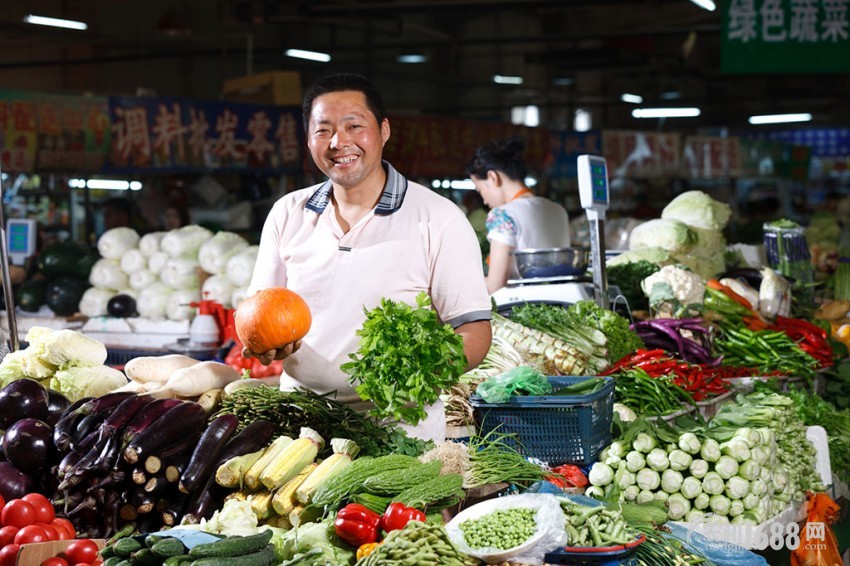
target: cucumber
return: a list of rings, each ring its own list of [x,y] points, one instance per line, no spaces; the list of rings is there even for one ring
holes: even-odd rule
[[[231,557],[209,557],[198,559],[191,563],[191,566],[234,566],[236,563],[240,566],[270,566],[277,563],[273,545],[269,544],[260,551],[248,554],[238,556],[238,562]]]
[[[112,555],[114,556],[107,557],[104,561],[102,565],[103,566],[115,566],[123,561],[124,561],[124,559],[118,556]]]
[[[174,556],[167,558],[162,565],[167,566],[179,566],[186,565],[190,564],[193,560],[188,554],[183,554],[185,555]]]
[[[134,538],[128,537],[119,540],[114,544],[113,548],[116,556],[124,558],[129,558],[131,554],[140,550],[143,548],[143,544]]]
[[[142,548],[142,549],[134,553],[131,557],[132,564],[140,566],[160,566],[162,563],[162,559],[158,556],[149,548]]]
[[[166,558],[183,555],[186,551],[185,545],[179,540],[175,538],[163,538],[154,544],[151,548],[154,554],[162,558]]]
[[[145,547],[151,548],[158,542],[166,538],[159,535],[155,535],[151,534],[145,537],[144,541]]]
[[[110,545],[103,548],[100,552],[100,558],[104,559],[105,560],[112,557],[116,556],[113,546]]]
[[[196,546],[189,551],[189,555],[194,558],[223,557],[240,557],[240,566],[242,559],[253,553],[263,550],[268,544],[272,537],[272,530],[266,530],[258,534],[247,536],[231,536],[216,542],[201,544]]]

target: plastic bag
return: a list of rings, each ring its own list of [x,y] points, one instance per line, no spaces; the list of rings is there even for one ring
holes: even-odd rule
[[[544,395],[552,391],[552,386],[545,375],[539,371],[528,366],[518,366],[486,380],[477,386],[476,393],[488,403],[506,403],[514,394],[533,395]]]
[[[542,564],[545,554],[553,549],[565,546],[569,539],[564,527],[565,518],[558,499],[554,495],[544,494],[523,494],[506,496],[484,501],[461,512],[446,525],[446,530],[450,538],[460,551],[489,563],[502,562],[506,560],[526,564]],[[535,520],[538,529],[527,542],[519,547],[519,551],[509,552],[496,548],[472,548],[467,544],[460,526],[464,521],[481,517],[497,511],[501,511],[515,508],[536,509]]]
[[[843,562],[833,530],[830,526],[837,518],[840,507],[825,493],[810,494],[807,503],[807,519],[800,533],[799,546],[792,551],[791,562],[792,566],[841,566]]]
[[[251,371],[250,378],[263,378],[267,377],[280,376],[283,371],[283,360],[276,360],[268,365],[263,365],[258,358],[245,358],[242,354],[243,345],[237,341],[230,349],[224,361],[225,364],[240,372],[247,370]]]

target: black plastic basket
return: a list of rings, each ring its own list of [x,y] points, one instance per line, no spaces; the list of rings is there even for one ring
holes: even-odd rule
[[[516,434],[516,442],[511,439],[505,440],[521,453],[554,466],[565,464],[589,465],[596,461],[600,453],[611,441],[611,427],[614,399],[614,380],[610,377],[548,377],[555,390],[589,379],[605,379],[605,385],[599,390],[588,395],[566,396],[517,396],[502,404],[486,403],[478,394],[470,397],[479,436],[483,436],[497,429],[499,433]]]
[[[156,349],[123,349],[107,348],[107,357],[105,365],[109,366],[122,367],[133,358],[147,356],[160,356],[174,353],[168,350]]]

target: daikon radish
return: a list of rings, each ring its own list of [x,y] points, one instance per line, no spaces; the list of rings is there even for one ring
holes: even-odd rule
[[[130,380],[141,383],[154,382],[161,385],[168,381],[173,372],[200,363],[199,360],[180,354],[170,354],[162,356],[146,356],[133,358],[126,363],[124,367],[124,372]]]
[[[241,374],[228,365],[213,361],[204,361],[191,366],[182,368],[174,371],[163,386],[150,392],[152,396],[159,397],[171,394],[183,397],[196,397],[212,389],[223,388],[230,383],[239,379]]]

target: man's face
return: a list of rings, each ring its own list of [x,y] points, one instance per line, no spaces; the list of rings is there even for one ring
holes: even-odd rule
[[[376,179],[383,175],[381,161],[383,147],[390,135],[389,121],[385,120],[380,125],[368,107],[363,93],[356,91],[344,91],[324,94],[314,100],[307,133],[308,145],[312,158],[321,171],[331,179],[335,186],[345,189],[355,188],[371,179]]]

